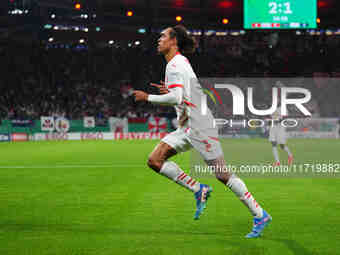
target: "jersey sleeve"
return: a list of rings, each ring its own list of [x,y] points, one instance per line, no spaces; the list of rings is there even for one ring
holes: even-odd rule
[[[166,72],[166,86],[169,91],[169,93],[162,95],[149,95],[148,97],[148,101],[153,103],[162,104],[175,105],[179,105],[181,104],[183,100],[184,88],[184,77],[179,70],[177,70],[174,68],[169,68]]]
[[[169,93],[162,95],[149,95],[148,97],[148,101],[152,103],[160,104],[173,105],[178,105],[182,103],[183,94],[182,90],[184,89],[176,87],[178,88],[171,89]]]

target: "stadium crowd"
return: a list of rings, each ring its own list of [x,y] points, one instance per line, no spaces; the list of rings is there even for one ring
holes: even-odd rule
[[[77,119],[87,116],[96,116],[96,118],[106,118],[110,116],[137,118],[142,118],[151,115],[173,116],[174,112],[171,108],[151,105],[147,103],[135,103],[131,95],[132,89],[142,89],[154,94],[157,90],[150,86],[149,82],[157,82],[164,79],[165,61],[155,53],[155,40],[148,40],[153,42],[130,47],[122,42],[104,47],[92,45],[84,49],[78,47],[38,42],[28,44],[16,41],[7,41],[0,45],[1,66],[2,74],[0,80],[0,119],[34,119],[40,116],[64,116],[68,118]],[[315,116],[330,117],[340,117],[340,101],[338,97],[340,90],[340,84],[333,78],[340,77],[340,40],[340,36],[312,35],[297,35],[291,32],[282,32],[278,33],[248,33],[238,36],[211,36],[203,38],[196,37],[198,44],[197,52],[189,57],[195,71],[201,77],[235,77],[260,78],[256,88],[257,99],[266,107],[271,103],[271,88],[278,84],[262,78],[273,77],[280,81],[281,86],[286,84],[279,78],[300,77],[299,81],[303,87],[310,89],[312,93],[312,100],[308,105]],[[230,101],[226,106],[226,112],[231,113],[232,106]]]

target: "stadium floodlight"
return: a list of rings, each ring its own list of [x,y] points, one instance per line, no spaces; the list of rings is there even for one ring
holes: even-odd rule
[[[80,10],[82,6],[81,5],[80,3],[76,3],[74,7],[75,7],[76,10]]]
[[[19,9],[16,9],[10,12],[10,14],[14,15],[19,14],[19,15],[23,14],[23,11]]]
[[[223,18],[222,21],[223,24],[228,24],[229,22],[230,21],[226,18]]]

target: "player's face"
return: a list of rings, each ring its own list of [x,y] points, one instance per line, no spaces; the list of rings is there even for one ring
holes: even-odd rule
[[[170,49],[172,47],[176,45],[176,38],[171,38],[170,35],[171,28],[168,28],[162,31],[158,40],[158,46],[157,48],[158,52],[165,55]]]

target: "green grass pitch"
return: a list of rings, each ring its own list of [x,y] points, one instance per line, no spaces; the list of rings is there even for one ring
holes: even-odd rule
[[[174,254],[273,255],[328,255],[340,254],[340,178],[244,178],[246,184],[259,203],[271,213],[273,221],[261,238],[250,240],[244,238],[251,228],[252,219],[248,211],[228,189],[211,177],[199,181],[212,185],[214,189],[206,210],[199,221],[193,221],[194,207],[194,195],[146,167],[147,156],[158,141],[66,141],[53,142],[0,143],[0,255],[85,254],[103,255],[108,254]],[[290,140],[289,145],[295,156],[297,162],[340,162],[340,140]],[[227,161],[234,164],[261,162],[270,164],[273,160],[270,144],[264,140],[235,140],[226,140],[225,153]],[[184,169],[189,168],[190,152],[176,156],[174,160]],[[286,159],[286,155],[281,151],[281,158]]]

